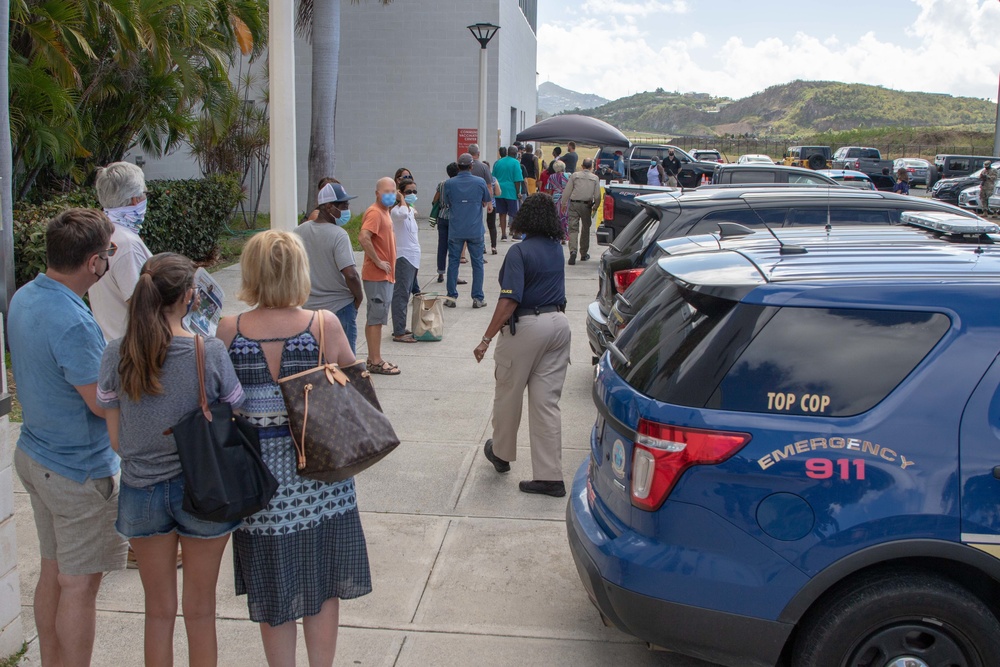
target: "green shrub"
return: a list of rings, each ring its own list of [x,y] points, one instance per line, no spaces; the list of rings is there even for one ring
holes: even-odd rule
[[[200,180],[161,180],[147,181],[149,208],[140,234],[152,253],[168,251],[182,253],[198,263],[210,260],[216,251],[218,239],[242,195],[241,187],[234,176],[211,176]],[[45,253],[45,230],[49,220],[61,211],[70,207],[97,208],[98,204],[93,188],[82,188],[71,193],[57,195],[39,204],[20,203],[15,207],[13,228],[16,284],[20,287],[46,268]]]
[[[203,262],[212,258],[216,250],[218,239],[236,206],[242,198],[242,191],[237,179],[233,176],[213,175],[204,179],[148,181],[147,186],[149,204],[141,236],[153,254],[168,251],[182,253],[196,262]]]

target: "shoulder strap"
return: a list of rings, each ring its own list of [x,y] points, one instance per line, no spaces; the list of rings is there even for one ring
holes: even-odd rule
[[[318,318],[319,334],[319,339],[318,344],[319,344],[318,367],[324,367],[325,347],[324,317],[321,311],[315,311],[313,316]]]
[[[199,405],[208,423],[212,421],[212,414],[208,404],[205,385],[205,361],[204,342],[202,336],[195,334],[195,352],[197,369],[199,385],[200,399]]]

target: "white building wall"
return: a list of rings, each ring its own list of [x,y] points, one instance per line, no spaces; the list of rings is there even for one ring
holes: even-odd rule
[[[496,114],[502,145],[509,146],[514,142],[517,133],[534,124],[537,104],[536,68],[537,64],[537,40],[525,16],[519,8],[516,0],[499,2],[501,29],[494,41],[499,40],[498,58],[499,70],[497,74],[490,74],[498,77]],[[513,135],[511,131],[511,112],[513,108],[515,118]]]
[[[518,109],[517,132],[534,123],[537,100],[535,82],[537,41],[516,0],[471,0],[430,2],[394,2],[386,7],[375,0],[357,3],[341,0],[341,45],[336,128],[337,177],[351,195],[359,195],[351,210],[358,213],[374,201],[375,182],[382,176],[392,176],[399,167],[409,168],[417,181],[419,193],[417,208],[421,216],[429,215],[435,185],[446,178],[445,166],[457,158],[457,129],[478,126],[479,45],[466,27],[481,21],[502,26],[488,47],[488,86],[487,119],[493,146],[482,140],[484,158],[495,162],[498,134],[504,145],[510,145],[510,107]],[[308,183],[308,157],[311,114],[311,46],[305,39],[296,38],[296,93],[297,179],[300,207],[303,211],[314,183]],[[145,178],[198,178],[202,174],[186,146],[159,160],[145,156]],[[262,213],[269,210],[266,183],[262,200]],[[132,162],[143,151],[135,149],[125,158]]]

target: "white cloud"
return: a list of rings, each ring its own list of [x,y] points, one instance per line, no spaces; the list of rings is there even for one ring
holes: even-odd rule
[[[637,16],[644,17],[656,14],[683,14],[689,11],[688,3],[684,0],[674,0],[668,3],[661,0],[647,0],[643,1],[627,0],[586,0],[582,8],[585,13],[603,16],[613,15],[618,16]]]
[[[830,34],[828,27],[822,35],[803,32],[754,40],[735,35],[723,40],[700,33],[662,37],[651,20],[641,20],[654,4],[660,11],[688,11],[685,3],[586,0],[582,21],[541,24],[538,33],[538,62],[542,80],[548,79],[569,88],[613,98],[660,87],[669,90],[705,92],[737,98],[795,79],[859,82],[905,90],[916,90],[995,98],[1000,60],[997,38],[1000,33],[1000,3],[995,0],[914,0],[919,14],[905,30],[905,39],[897,43],[883,40],[875,30],[848,41]],[[626,6],[632,13],[622,16],[607,7]],[[591,57],[578,57],[585,46],[592,49]],[[600,16],[594,15],[597,6],[604,8]]]

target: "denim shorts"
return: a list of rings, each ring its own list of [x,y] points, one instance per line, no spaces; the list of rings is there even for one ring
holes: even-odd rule
[[[215,538],[229,534],[241,525],[242,521],[223,523],[201,520],[184,511],[182,507],[184,492],[184,479],[182,474],[174,478],[146,487],[133,487],[121,482],[118,500],[118,516],[115,526],[118,533],[127,539],[148,537],[176,532],[179,536],[197,538]]]

